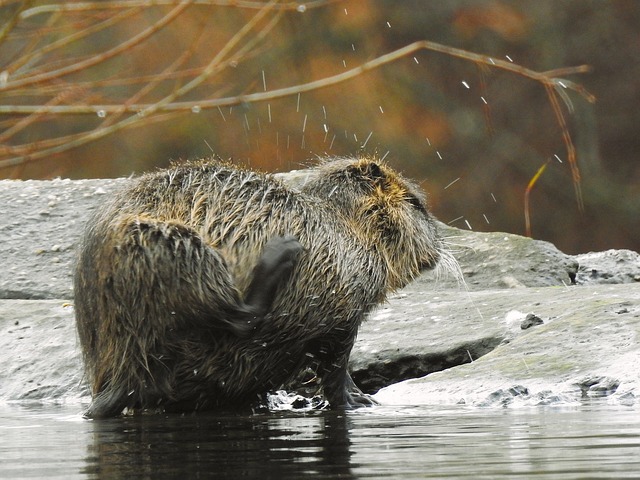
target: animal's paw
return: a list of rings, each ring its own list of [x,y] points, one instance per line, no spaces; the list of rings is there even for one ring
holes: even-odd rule
[[[380,404],[369,395],[362,392],[359,390],[355,391],[346,392],[346,401],[345,408],[350,409],[379,405]]]
[[[253,275],[245,297],[245,303],[248,309],[255,313],[256,317],[262,317],[268,312],[277,293],[278,286],[290,276],[299,255],[304,249],[295,237],[288,235],[288,236],[272,238],[265,246],[261,255],[253,271]]]
[[[257,267],[261,269],[261,274],[266,277],[276,277],[271,281],[279,281],[284,276],[290,273],[298,256],[304,249],[304,248],[294,236],[288,235],[281,237],[275,237],[268,241],[264,248]]]

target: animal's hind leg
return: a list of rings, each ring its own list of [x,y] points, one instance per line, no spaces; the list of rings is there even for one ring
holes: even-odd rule
[[[181,223],[157,221],[149,218],[129,218],[121,224],[122,249],[120,253],[121,265],[122,289],[129,291],[138,281],[143,292],[154,297],[161,296],[157,302],[173,302],[171,309],[181,314],[182,318],[200,323],[204,327],[218,327],[227,329],[239,335],[245,335],[253,331],[270,308],[278,287],[290,274],[301,246],[294,237],[275,237],[268,242],[252,273],[249,286],[244,296],[239,291],[220,251],[207,244],[196,231]]]
[[[253,276],[245,299],[238,289],[221,252],[207,244],[196,231],[181,223],[160,221],[147,217],[127,215],[113,219],[107,227],[94,235],[81,255],[76,276],[76,311],[86,367],[91,381],[94,399],[86,415],[96,417],[117,415],[125,408],[152,408],[172,399],[176,394],[171,376],[172,353],[159,349],[157,339],[162,338],[161,345],[171,344],[171,336],[192,335],[212,329],[226,330],[238,335],[249,335],[269,310],[279,284],[291,271],[296,253],[302,248],[294,239],[278,237],[269,242],[253,270]],[[105,313],[98,317],[94,316],[96,311]],[[109,355],[117,355],[116,359],[108,360]]]

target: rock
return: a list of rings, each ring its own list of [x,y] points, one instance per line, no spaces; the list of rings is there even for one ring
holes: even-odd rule
[[[76,246],[87,218],[92,210],[98,207],[105,197],[98,192],[110,192],[127,180],[85,180],[75,181],[58,179],[50,181],[24,181],[4,180],[0,182],[0,258],[11,259],[7,266],[0,270],[0,299],[69,299],[72,295],[71,273]]]
[[[89,393],[83,379],[83,370],[80,352],[78,347],[73,308],[70,303],[60,300],[1,300],[0,305],[0,392],[0,401],[76,401]]]
[[[591,284],[596,283],[601,284],[640,283],[640,254],[629,250],[608,250],[603,252],[592,252],[575,256],[580,265],[577,277],[577,283],[582,284]]]
[[[541,325],[544,323],[543,320],[534,314],[530,313],[525,318],[522,322],[520,326],[521,330],[525,330],[534,326]]]
[[[545,324],[524,331],[473,362],[458,366],[417,379],[409,380],[384,388],[374,396],[383,404],[434,404],[463,403],[480,406],[515,403],[540,404],[573,401],[578,401],[584,397],[607,396],[613,401],[626,404],[633,403],[640,394],[640,346],[637,341],[640,336],[640,284],[627,285],[529,289],[501,297],[498,301],[490,295],[494,292],[474,292],[470,294],[476,305],[495,313],[534,304],[537,313],[550,319]],[[495,328],[495,319],[477,326],[481,329]],[[454,317],[459,318],[459,310]]]
[[[465,278],[466,286],[469,290],[477,290],[501,288],[515,288],[570,285],[574,283],[578,269],[578,262],[575,257],[562,253],[551,243],[511,234],[498,232],[485,233],[458,229],[440,224],[441,231],[459,263]],[[457,288],[457,280],[452,276],[439,278],[439,272],[422,275],[419,282],[436,285],[440,288]]]
[[[477,294],[455,290],[434,292],[424,288],[425,284],[419,283],[408,287],[390,299],[388,304],[374,312],[361,327],[352,354],[350,366],[354,380],[367,393],[372,393],[385,386],[398,381],[421,376],[473,361],[490,352],[503,342],[520,334],[519,325],[506,323],[504,308],[504,292],[496,291],[483,294],[481,302],[476,300]]]

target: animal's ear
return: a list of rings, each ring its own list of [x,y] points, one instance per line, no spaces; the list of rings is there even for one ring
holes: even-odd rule
[[[384,171],[376,162],[370,161],[362,161],[358,163],[349,167],[350,173],[363,180],[368,180],[370,183],[375,184],[379,183],[387,177]]]
[[[378,180],[386,178],[385,174],[381,167],[375,162],[368,162],[363,165],[363,171],[364,175],[372,180]]]

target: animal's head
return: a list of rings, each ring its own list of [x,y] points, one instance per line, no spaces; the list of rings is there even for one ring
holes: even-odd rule
[[[380,255],[388,268],[388,285],[390,290],[401,288],[419,275],[421,271],[433,268],[441,257],[443,245],[433,218],[429,213],[425,195],[420,188],[380,161],[369,158],[339,158],[325,161],[313,168],[298,172],[299,177],[290,177],[299,189],[333,205],[337,215],[341,216],[362,245]]]

